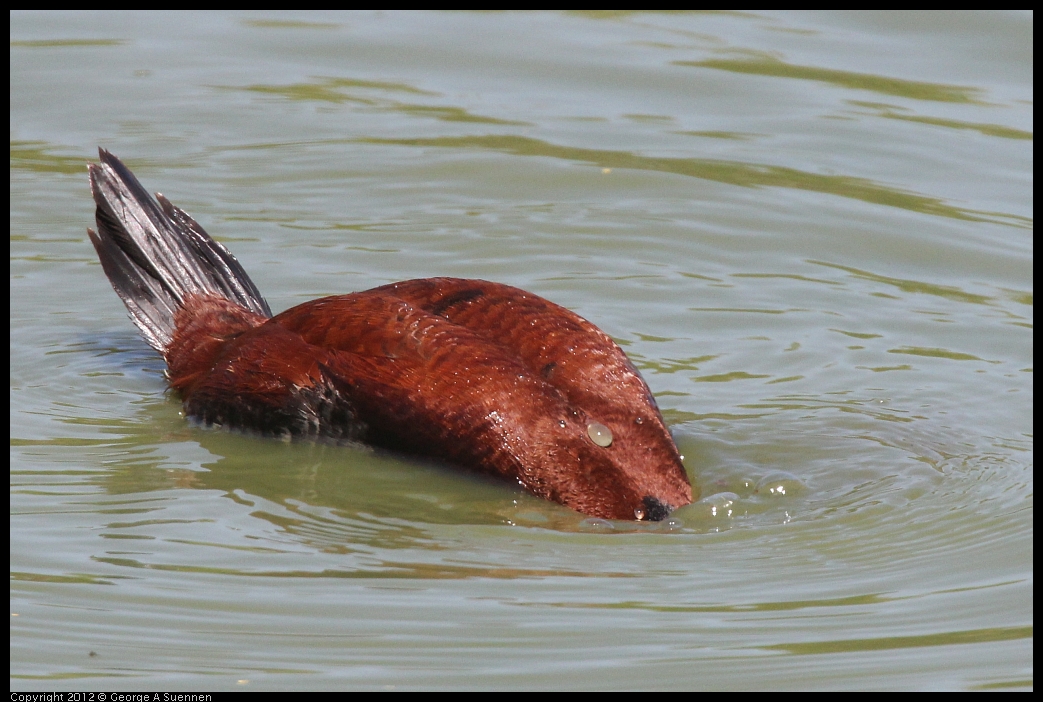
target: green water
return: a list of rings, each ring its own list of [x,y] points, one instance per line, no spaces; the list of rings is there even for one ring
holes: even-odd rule
[[[12,13],[11,20],[11,687],[16,690],[523,689],[1032,688],[1033,676],[1032,14],[891,13],[257,14]],[[592,520],[499,483],[392,455],[207,431],[187,424],[162,381],[163,364],[136,335],[86,239],[94,217],[84,167],[102,145],[126,160],[145,184],[187,210],[236,254],[277,312],[307,299],[440,274],[495,280],[532,290],[591,319],[623,344],[653,389],[704,499],[654,526]]]

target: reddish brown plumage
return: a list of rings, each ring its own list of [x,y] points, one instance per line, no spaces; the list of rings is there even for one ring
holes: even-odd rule
[[[352,294],[316,299],[272,317],[259,293],[233,257],[186,214],[161,198],[158,207],[120,161],[102,150],[102,164],[90,166],[99,231],[90,235],[111,281],[144,335],[166,358],[171,386],[181,395],[187,413],[203,422],[281,435],[354,440],[428,456],[517,481],[529,491],[590,515],[618,519],[662,519],[670,510],[692,501],[692,491],[677,451],[649,389],[620,348],[597,327],[564,308],[519,289],[487,281],[440,278],[407,281]],[[608,446],[595,444],[590,425],[609,427],[612,439]]]

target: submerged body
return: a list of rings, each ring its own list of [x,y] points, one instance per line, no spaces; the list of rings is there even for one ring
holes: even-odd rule
[[[406,281],[361,292],[309,301],[275,316],[235,258],[185,213],[161,196],[153,200],[121,161],[101,149],[101,163],[89,165],[98,231],[88,231],[108,277],[147,341],[165,357],[171,386],[180,394],[187,414],[204,422],[282,436],[345,439],[417,454],[514,480],[530,492],[594,517],[661,520],[673,509],[692,502],[692,490],[677,451],[649,389],[620,348],[604,332],[572,312],[520,289],[487,281],[441,278]]]

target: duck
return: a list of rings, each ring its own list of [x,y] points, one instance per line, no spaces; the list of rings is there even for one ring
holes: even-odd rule
[[[648,385],[620,347],[601,329],[578,315],[535,294],[502,283],[446,277],[418,279],[312,300],[275,314],[236,258],[185,212],[159,193],[152,197],[118,157],[99,148],[99,162],[87,164],[97,227],[87,231],[107,277],[145,341],[166,360],[168,385],[180,397],[185,416],[207,427],[218,427],[291,440],[325,440],[366,445],[420,457],[511,481],[530,493],[595,519],[658,521],[697,498],[677,448]]]

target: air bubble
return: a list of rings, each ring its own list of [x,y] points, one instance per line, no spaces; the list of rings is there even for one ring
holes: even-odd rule
[[[597,533],[606,533],[615,531],[615,525],[609,520],[598,518],[588,518],[580,522],[580,530]]]
[[[711,518],[730,518],[734,516],[735,508],[735,503],[740,499],[737,494],[730,492],[720,492],[702,499],[699,504],[703,505],[706,511]]]
[[[696,502],[680,507],[671,514],[670,519],[683,520],[684,527],[701,530],[708,529],[712,531],[717,531],[730,528],[735,520],[746,516],[748,512],[748,505],[737,494],[730,492],[719,492],[704,497]]]
[[[801,492],[805,489],[804,483],[794,475],[784,472],[774,472],[761,479],[758,483],[756,492],[767,497],[791,497]]]

